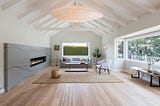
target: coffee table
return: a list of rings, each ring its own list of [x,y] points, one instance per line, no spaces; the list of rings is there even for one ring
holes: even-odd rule
[[[86,67],[86,71],[75,71],[76,72],[88,72],[88,63],[87,62],[83,62],[77,61],[76,62],[74,61],[72,62],[67,62],[64,64],[68,65],[69,71],[65,71],[68,72],[75,72],[73,71],[71,71],[71,66],[74,65],[83,65],[84,67],[85,69]]]

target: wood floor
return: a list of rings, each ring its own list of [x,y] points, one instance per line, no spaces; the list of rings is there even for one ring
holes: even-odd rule
[[[160,106],[160,88],[158,87],[150,87],[148,82],[141,80],[135,79],[131,79],[129,75],[125,73],[115,72],[111,72],[111,74],[113,74],[123,81],[123,83],[70,83],[48,84],[32,84],[33,79],[34,80],[42,74],[45,72],[41,72],[24,83],[8,92],[2,95],[0,95],[0,106]],[[107,73],[103,73],[101,74],[105,74]],[[47,68],[46,71],[48,70]]]

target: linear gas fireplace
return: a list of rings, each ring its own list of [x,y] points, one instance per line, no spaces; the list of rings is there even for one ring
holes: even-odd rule
[[[39,57],[30,59],[30,65],[31,67],[42,63],[46,62],[46,56],[41,56],[43,57]]]

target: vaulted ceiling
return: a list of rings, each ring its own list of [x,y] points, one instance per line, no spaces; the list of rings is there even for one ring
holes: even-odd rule
[[[93,8],[104,14],[104,17],[102,18],[86,22],[81,22],[77,23],[67,22],[60,20],[57,19],[50,14],[53,10],[62,6],[73,5],[75,1],[73,0],[0,0],[0,4],[2,11],[5,11],[9,9],[16,11],[16,15],[19,19],[28,21],[27,22],[27,23],[35,27],[36,29],[41,31],[45,33],[45,34],[52,35],[57,32],[64,30],[69,30],[88,31],[92,31],[98,33],[102,35],[105,35],[106,33],[114,31],[115,28],[117,28],[125,26],[130,22],[139,20],[139,18],[146,14],[151,14],[159,10],[160,6],[160,0],[76,0],[78,1],[78,5],[80,5]]]

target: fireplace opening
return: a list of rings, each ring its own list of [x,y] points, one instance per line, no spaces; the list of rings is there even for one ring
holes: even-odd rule
[[[31,67],[42,63],[46,62],[46,56],[41,56],[43,57],[39,57],[30,59],[30,65]]]

